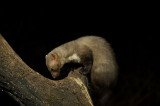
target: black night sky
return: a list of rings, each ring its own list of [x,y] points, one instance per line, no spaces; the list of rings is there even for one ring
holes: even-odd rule
[[[153,25],[157,23],[155,19],[156,17],[153,11],[148,7],[141,9],[137,10],[133,7],[119,8],[108,8],[104,6],[93,6],[88,7],[88,6],[82,6],[65,7],[62,9],[63,6],[58,8],[53,6],[54,7],[45,7],[41,6],[33,7],[21,6],[17,8],[9,8],[5,7],[0,9],[0,32],[10,45],[21,58],[32,68],[47,78],[51,78],[51,76],[47,69],[45,65],[45,55],[49,52],[54,48],[64,43],[75,39],[82,36],[89,35],[95,35],[104,37],[111,45],[114,49],[119,66],[119,76],[117,85],[110,100],[109,106],[157,106],[160,102],[160,78],[159,80],[160,72],[159,73],[160,66],[159,45],[158,47],[159,40],[155,25]],[[17,105],[8,95],[3,92],[0,92],[1,103],[8,105],[13,104]],[[5,101],[11,101],[6,103]]]

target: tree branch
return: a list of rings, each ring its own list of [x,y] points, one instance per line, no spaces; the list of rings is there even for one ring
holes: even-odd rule
[[[86,79],[78,73],[77,70],[74,72],[70,73],[68,77],[62,80],[56,81],[48,79],[44,77],[37,72],[36,72],[23,62],[23,61],[13,50],[2,36],[0,33],[0,89],[2,89],[7,92],[16,100],[22,105],[33,105],[42,106],[47,105],[45,106],[54,105],[56,106],[61,105],[84,105],[91,106],[93,105],[90,97],[86,87],[82,81],[82,79]]]

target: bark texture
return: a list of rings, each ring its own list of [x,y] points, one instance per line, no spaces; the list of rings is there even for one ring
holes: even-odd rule
[[[62,80],[56,81],[48,79],[44,77],[37,72],[32,69],[27,65],[23,62],[23,61],[14,51],[2,36],[0,33],[0,89],[5,91],[10,95],[17,101],[22,105],[26,105],[31,106],[35,105],[40,106],[51,106],[49,105],[60,106],[64,105],[71,106],[75,105],[78,106],[93,106],[90,96],[84,83],[85,82],[86,84],[86,77],[81,75],[77,72],[79,69],[74,71],[70,73],[68,77]]]

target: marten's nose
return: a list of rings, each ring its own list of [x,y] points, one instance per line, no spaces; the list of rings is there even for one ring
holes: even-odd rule
[[[59,75],[59,73],[57,72],[51,72],[53,78],[56,79]]]

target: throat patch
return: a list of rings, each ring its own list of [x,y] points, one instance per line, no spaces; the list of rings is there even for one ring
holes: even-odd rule
[[[69,62],[70,61],[74,61],[79,63],[80,62],[80,58],[75,52],[74,54],[68,57]]]

